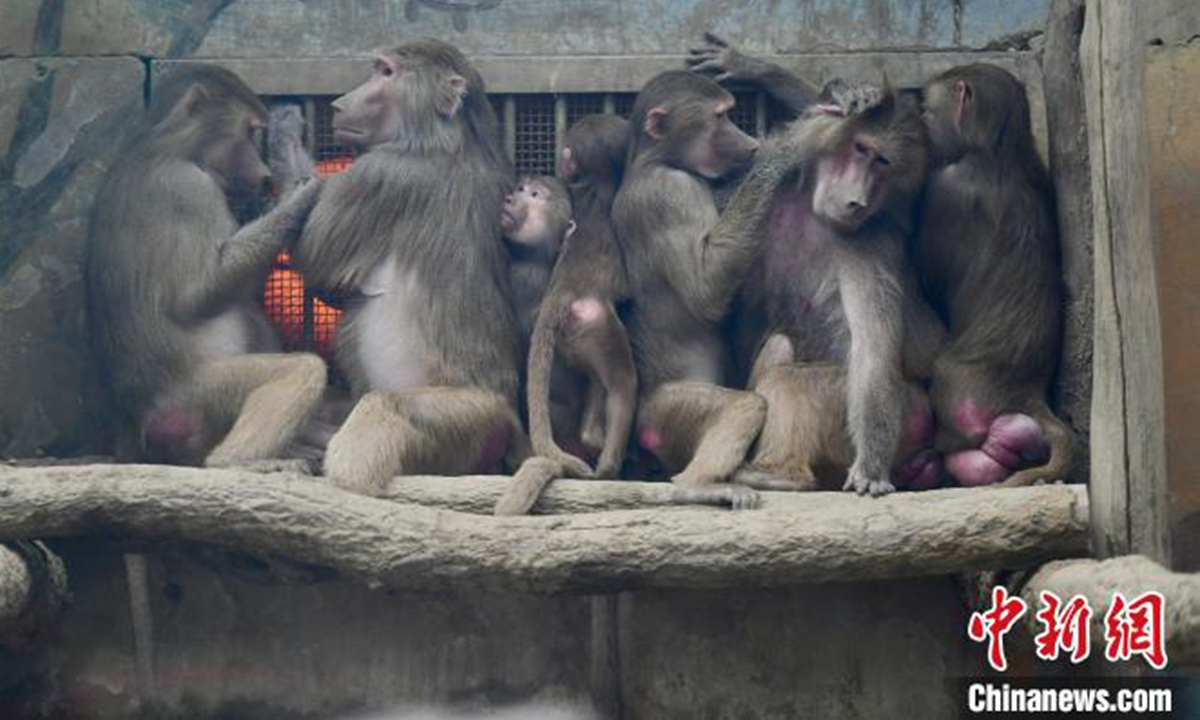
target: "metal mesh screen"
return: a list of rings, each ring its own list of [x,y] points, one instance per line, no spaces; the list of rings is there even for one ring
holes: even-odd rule
[[[605,94],[601,93],[580,93],[566,95],[567,123],[568,128],[584,116],[591,114],[603,113],[605,108]]]
[[[312,125],[310,132],[313,144],[311,151],[320,174],[325,175],[337,173],[349,166],[353,157],[350,149],[334,141],[332,122],[334,113],[331,103],[335,98],[331,96],[313,97],[308,110],[309,121]]]
[[[555,121],[555,99],[553,95],[545,94],[516,96],[515,154],[514,163],[517,173],[521,175],[553,175],[555,171],[556,134]]]

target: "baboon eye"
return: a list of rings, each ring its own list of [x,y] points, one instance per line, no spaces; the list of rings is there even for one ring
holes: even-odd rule
[[[392,77],[394,74],[394,70],[389,66],[385,66],[381,70],[381,74],[386,77]]]
[[[535,198],[539,197],[539,193],[536,189],[531,192],[531,197]]]
[[[886,166],[890,164],[890,160],[884,156],[880,155],[881,156],[877,156],[876,161],[881,165]]]
[[[854,148],[856,153],[861,156],[865,156],[869,153],[869,149],[865,144],[860,141],[855,141]]]

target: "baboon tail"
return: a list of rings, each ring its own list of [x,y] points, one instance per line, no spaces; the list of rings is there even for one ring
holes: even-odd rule
[[[1041,426],[1045,433],[1050,452],[1048,460],[1042,465],[1018,471],[1002,482],[1003,487],[1017,487],[1030,485],[1039,480],[1052,481],[1065,480],[1074,463],[1075,437],[1071,428],[1054,414],[1043,399],[1038,399],[1030,410],[1030,414]]]
[[[526,515],[536,502],[544,488],[554,479],[563,475],[563,468],[560,463],[552,459],[534,456],[525,461],[514,476],[508,487],[495,506],[494,516]]]

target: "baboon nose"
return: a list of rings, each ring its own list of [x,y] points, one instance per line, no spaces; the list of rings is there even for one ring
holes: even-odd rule
[[[856,213],[861,211],[865,208],[865,204],[858,200],[851,200],[847,202],[847,209],[851,211]]]

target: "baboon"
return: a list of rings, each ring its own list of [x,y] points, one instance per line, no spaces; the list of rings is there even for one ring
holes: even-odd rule
[[[759,431],[765,410],[763,399],[752,393],[722,387],[728,363],[727,352],[719,327],[755,253],[761,235],[749,232],[725,233],[714,231],[718,218],[710,182],[752,162],[758,143],[740,131],[728,117],[735,98],[713,81],[685,71],[670,71],[653,78],[640,92],[633,106],[626,176],[613,204],[613,221],[629,275],[632,303],[626,320],[637,370],[641,398],[637,415],[639,444],[672,471],[682,468],[673,477],[678,502],[724,503],[737,508],[755,507],[759,498],[751,488],[722,482],[740,465]]]
[[[364,151],[348,170],[330,179],[293,254],[306,278],[316,286],[350,294],[338,333],[338,364],[359,400],[325,454],[325,473],[339,487],[374,495],[397,473],[456,474],[493,471],[502,463],[514,468],[530,451],[516,413],[518,337],[508,293],[507,267],[498,219],[514,178],[498,137],[496,120],[479,74],[454,46],[435,39],[409,40],[375,58],[370,79],[334,102],[335,137]]]
[[[949,70],[927,83],[923,91],[924,117],[929,129],[936,165],[924,197],[914,255],[922,286],[949,329],[947,346],[934,364],[930,396],[938,423],[937,447],[946,454],[947,470],[962,484],[1026,485],[1038,479],[1062,479],[1072,466],[1073,433],[1048,407],[1045,394],[1056,370],[1062,334],[1062,282],[1052,186],[1034,145],[1025,88],[1010,73],[994,65],[974,64]]]
[[[749,271],[740,303],[740,324],[751,332],[782,333],[801,368],[787,366],[787,357],[753,379],[757,391],[768,396],[768,432],[750,465],[779,472],[790,465],[798,490],[812,485],[806,467],[814,453],[848,468],[844,488],[877,496],[893,491],[892,471],[907,425],[928,436],[929,415],[922,401],[911,402],[905,380],[925,377],[940,342],[941,328],[921,299],[905,253],[915,202],[926,175],[927,135],[915,109],[884,89],[847,94],[856,100],[847,106],[816,105],[765,145],[758,162],[724,214],[716,232],[736,243],[756,234],[766,234],[765,245]],[[811,438],[797,439],[777,430],[814,408],[822,408],[830,446],[813,450]],[[919,467],[900,466],[908,479],[937,475],[936,460],[922,452]],[[814,363],[835,363],[843,369],[807,365]],[[852,462],[838,448],[853,447]],[[738,480],[754,479],[756,473],[739,473]],[[906,419],[906,404],[915,415]],[[848,429],[850,443],[840,440]]]
[[[567,131],[562,143],[560,173],[569,184],[577,229],[565,243],[538,315],[529,354],[527,389],[530,430],[534,453],[546,462],[524,464],[497,507],[496,514],[520,514],[528,511],[546,483],[555,477],[616,477],[623,464],[636,404],[637,379],[627,335],[616,306],[628,297],[628,285],[622,256],[614,235],[611,217],[612,204],[623,174],[629,131],[628,121],[614,115],[590,115],[580,119]],[[581,459],[561,448],[555,436],[599,454],[595,472]],[[582,419],[578,408],[583,401]]]
[[[510,282],[514,310],[522,346],[522,357],[526,354],[529,342],[562,245],[576,229],[572,219],[570,196],[565,186],[555,177],[541,176],[521,178],[515,191],[506,196],[501,218],[501,225],[509,256]]]
[[[628,285],[622,256],[613,232],[612,204],[623,174],[629,134],[628,121],[613,115],[593,115],[582,118],[568,130],[562,142],[561,174],[569,184],[577,229],[563,249],[535,331],[529,359],[529,403],[531,439],[536,454],[564,461],[574,474],[587,477],[591,469],[562,452],[554,440],[551,424],[549,387],[556,346],[562,346],[564,364],[588,376],[585,409],[579,431],[583,445],[600,453],[595,474],[601,477],[615,476],[621,469],[635,406],[637,382],[629,342],[615,305],[628,297]]]
[[[87,279],[91,330],[98,357],[118,408],[121,441],[118,454],[126,458],[217,466],[274,467],[321,394],[326,375],[324,363],[313,354],[277,354],[278,343],[257,300],[272,261],[282,244],[294,241],[319,195],[319,183],[306,184],[270,213],[238,230],[238,219],[252,213],[270,176],[252,141],[267,119],[266,108],[235,74],[215,67],[195,66],[170,73],[156,87],[153,101],[101,185],[91,217]]]

